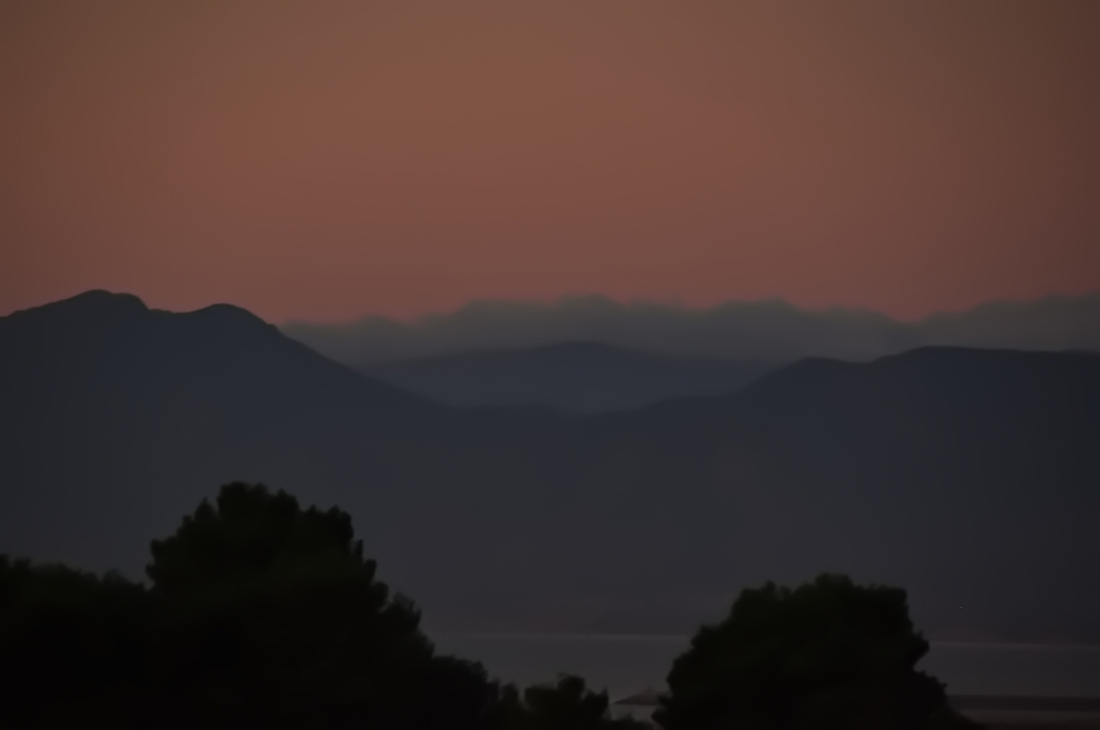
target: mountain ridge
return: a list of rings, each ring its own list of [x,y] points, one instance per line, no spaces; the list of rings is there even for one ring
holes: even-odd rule
[[[1090,641],[1100,637],[1100,581],[1093,567],[1100,545],[1091,520],[1100,507],[1100,358],[1087,354],[928,348],[868,363],[806,360],[776,371],[737,394],[671,400],[634,411],[564,416],[539,408],[455,408],[435,404],[368,379],[284,337],[270,325],[218,309],[198,317],[121,306],[101,308],[79,301],[0,321],[0,550],[137,574],[148,540],[171,531],[179,517],[223,483],[241,479],[290,490],[306,502],[347,508],[387,581],[420,599],[432,626],[497,629],[680,632],[725,610],[732,591],[770,579],[790,583],[824,570],[842,570],[861,580],[899,584],[909,589],[917,619],[931,632],[970,630],[1015,639],[1057,634]]]
[[[474,351],[529,348],[571,341],[590,341],[650,353],[786,362],[810,356],[864,360],[928,345],[1061,350],[1078,348],[1100,350],[1100,292],[1075,296],[1055,295],[1032,301],[989,302],[964,311],[933,314],[914,322],[899,321],[870,310],[833,307],[820,310],[802,310],[782,300],[723,303],[705,310],[646,302],[619,303],[602,296],[564,297],[552,303],[493,301],[474,301],[448,314],[428,314],[410,323],[374,316],[343,324],[321,325],[290,321],[281,325],[282,331],[334,359],[354,366]]]
[[[675,396],[734,392],[780,365],[776,363],[667,355],[639,352],[597,343],[571,342],[532,348],[471,352],[356,367],[361,373],[448,405],[463,406],[486,405],[545,405],[567,413],[594,413],[616,410],[632,410]]]

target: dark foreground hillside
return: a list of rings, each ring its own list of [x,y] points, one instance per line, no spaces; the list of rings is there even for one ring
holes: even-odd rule
[[[861,365],[811,359],[775,372],[738,394],[667,402],[636,412],[567,418],[537,409],[462,409],[439,406],[367,378],[319,356],[242,310],[222,306],[182,315],[148,310],[133,297],[92,293],[0,320],[0,551],[139,574],[148,539],[169,529],[179,513],[226,482],[241,479],[294,491],[310,502],[344,505],[393,586],[417,596],[429,625],[644,631],[686,630],[722,611],[731,589],[769,579],[794,583],[826,569],[909,587],[916,618],[934,634],[1100,638],[1100,534],[1092,528],[1100,508],[1100,358],[1086,353],[1046,353],[927,348]]]

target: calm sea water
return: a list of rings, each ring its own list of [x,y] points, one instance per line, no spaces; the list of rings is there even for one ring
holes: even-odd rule
[[[689,638],[681,636],[443,633],[431,635],[440,651],[481,661],[493,676],[522,686],[552,680],[561,672],[583,675],[595,689],[606,688],[613,700],[650,687],[662,688],[671,661],[688,647]],[[920,666],[947,683],[949,694],[1083,696],[1100,697],[1100,647],[1081,647],[961,643],[936,643]]]

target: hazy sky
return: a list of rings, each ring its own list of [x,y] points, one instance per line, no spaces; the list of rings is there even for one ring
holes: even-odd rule
[[[863,305],[907,318],[993,299],[1100,290],[1100,2],[838,2],[598,0],[263,2],[0,2],[0,314],[98,287],[137,293],[153,306],[188,309],[219,300],[240,304],[271,320],[340,320],[370,312],[402,317],[455,307],[471,298],[545,298],[588,292],[707,305],[729,298],[784,297],[801,306]]]

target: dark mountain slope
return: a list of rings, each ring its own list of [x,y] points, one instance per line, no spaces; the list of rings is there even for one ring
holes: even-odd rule
[[[655,494],[671,485],[692,499],[639,505],[638,514],[661,514],[645,528],[663,536],[662,524],[693,524],[693,532],[680,531],[659,549],[674,552],[688,540],[698,541],[697,554],[726,555],[729,569],[754,578],[805,576],[811,569],[838,569],[909,586],[930,624],[944,630],[980,627],[1004,635],[1020,635],[1025,625],[1067,635],[1098,634],[1100,537],[1093,526],[1100,511],[1100,359],[1090,354],[1013,352],[926,348],[864,365],[812,359],[780,370],[732,397],[667,402],[628,417],[611,414],[588,424],[588,428],[618,432],[618,448],[631,454],[634,494]],[[714,565],[684,560],[678,575],[693,586],[704,585]]]
[[[921,624],[934,631],[969,629],[1028,639],[1047,633],[1100,639],[1100,531],[1100,359],[1090,354],[923,349],[861,365],[814,359],[783,368],[732,396],[680,399],[637,411],[567,418],[536,409],[457,409],[434,405],[329,362],[239,309],[217,307],[182,315],[149,311],[135,299],[95,293],[0,320],[0,550],[138,571],[149,538],[167,533],[196,500],[233,478],[261,481],[296,492],[306,501],[345,506],[391,582],[423,601],[430,622],[464,626],[677,631],[717,615],[730,592],[765,579],[797,580],[825,568],[908,586]]]
[[[361,366],[358,370],[366,375],[447,404],[459,406],[494,405],[544,405],[575,414],[634,409],[679,396],[733,393],[778,366],[774,363],[668,356],[632,351],[601,344],[580,342],[525,349],[466,353],[415,360],[406,360]]]
[[[0,337],[11,356],[4,359],[4,377],[25,379],[24,398],[43,392],[53,392],[64,412],[71,414],[73,403],[95,398],[141,399],[167,387],[201,401],[218,400],[231,393],[254,399],[282,389],[296,407],[308,402],[327,409],[343,402],[347,411],[399,413],[432,408],[427,401],[380,383],[371,382],[280,334],[278,330],[242,309],[223,304],[184,314],[148,310],[136,297],[92,291],[72,299],[0,318]],[[261,405],[263,398],[249,405]]]
[[[148,310],[136,297],[90,292],[84,296],[0,318],[0,437],[4,488],[0,494],[0,548],[48,558],[79,559],[93,566],[120,565],[135,573],[147,539],[170,527],[199,498],[230,479],[263,480],[331,502],[330,490],[356,482],[380,485],[374,497],[380,507],[400,498],[402,487],[437,468],[445,473],[470,460],[463,443],[499,428],[492,410],[456,419],[456,412],[369,379],[320,356],[245,311],[224,305],[184,314]],[[538,413],[508,413],[508,430],[546,418]]]

